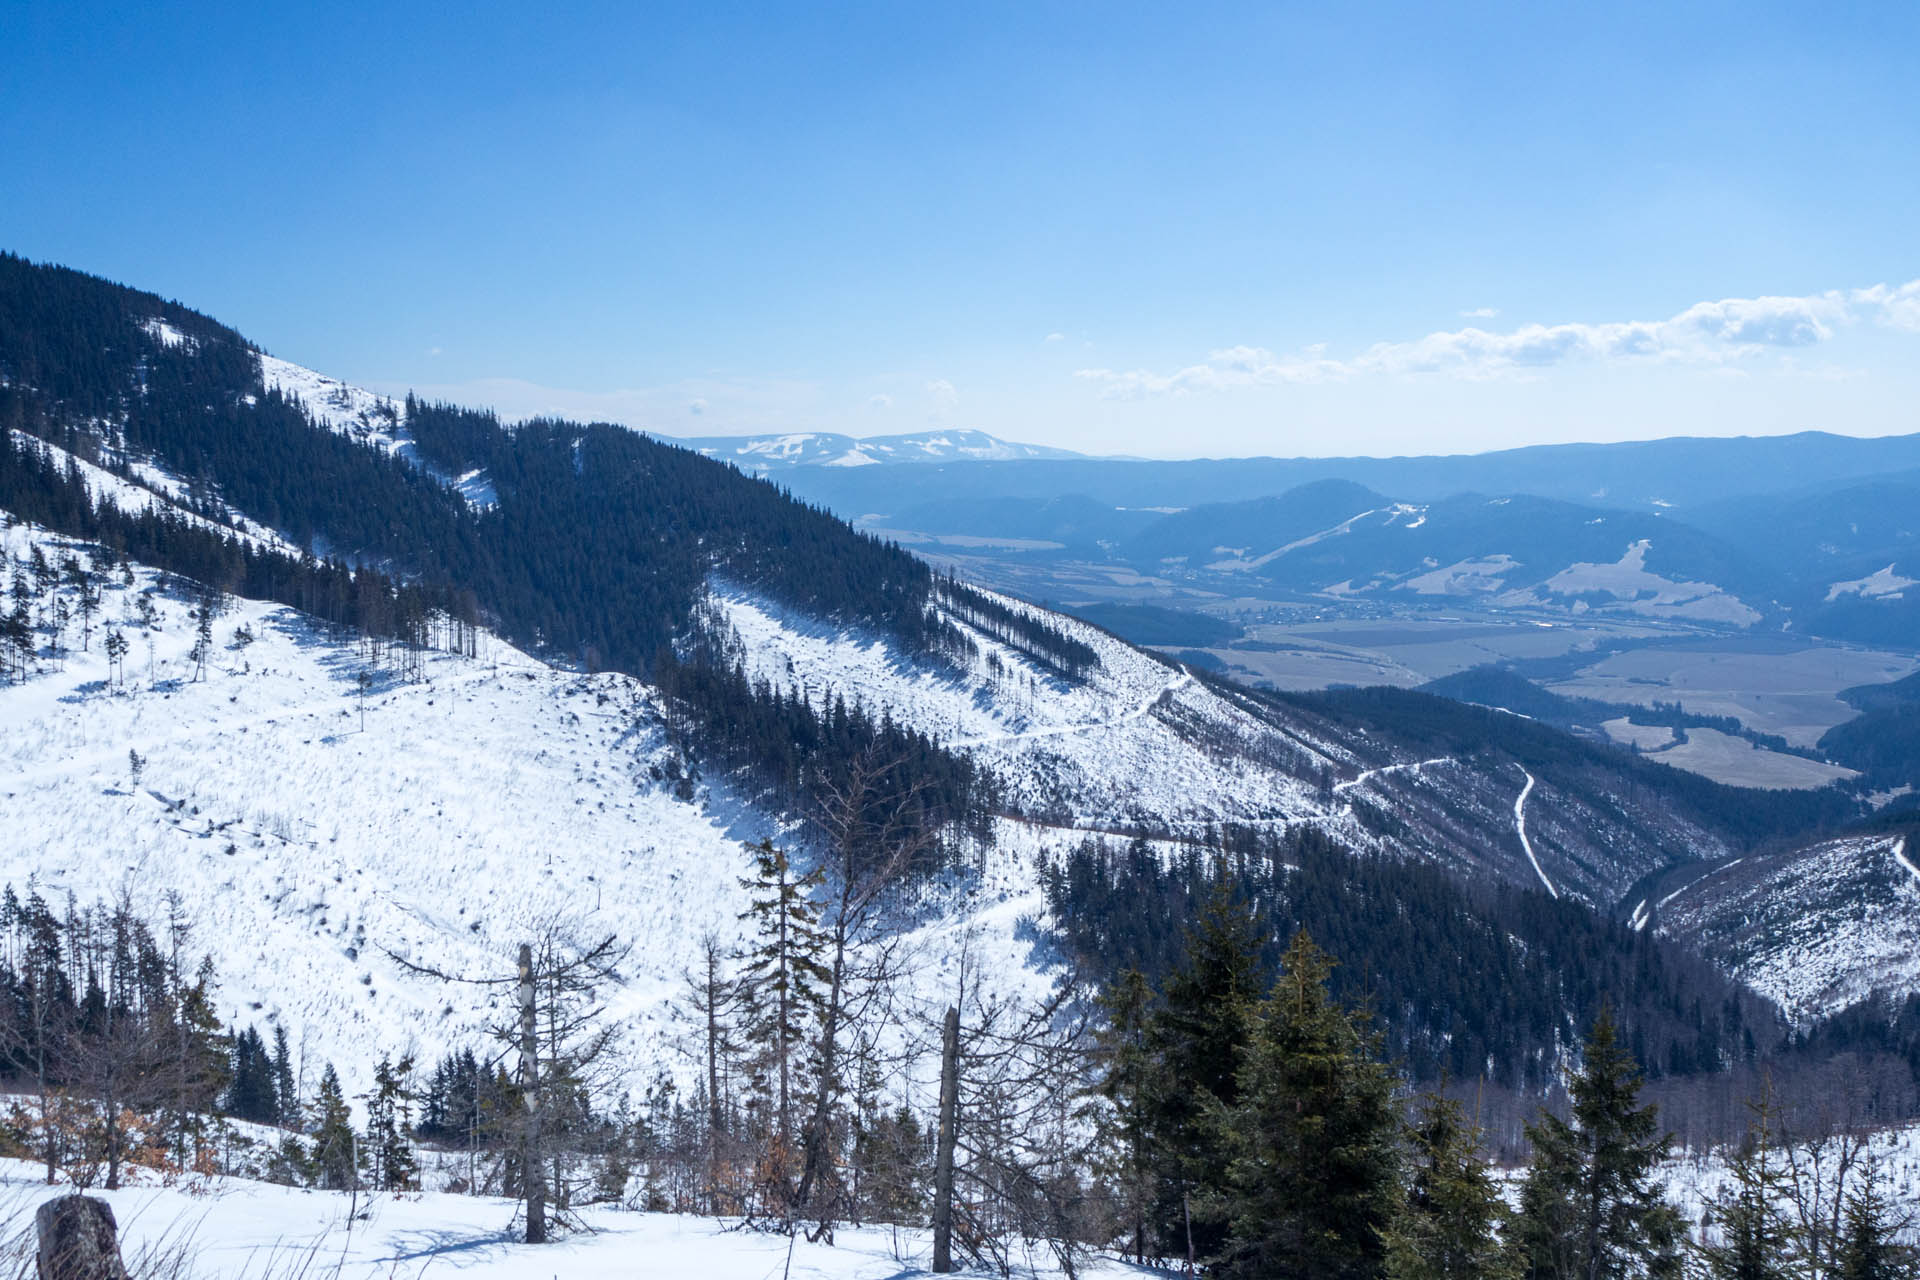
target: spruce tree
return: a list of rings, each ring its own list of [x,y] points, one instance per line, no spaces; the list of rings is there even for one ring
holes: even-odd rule
[[[1147,1040],[1155,1068],[1144,1077],[1143,1118],[1160,1175],[1150,1215],[1160,1255],[1195,1262],[1218,1256],[1227,1241],[1228,1220],[1219,1195],[1228,1185],[1229,1144],[1224,1119],[1239,1102],[1241,1062],[1251,1037],[1265,981],[1251,912],[1227,877],[1217,875],[1207,904],[1186,937],[1182,965],[1168,981],[1163,1004],[1152,1019]]]
[[[311,1135],[314,1141],[312,1157],[317,1182],[322,1189],[339,1190],[357,1186],[358,1172],[357,1140],[352,1126],[351,1113],[335,1069],[330,1062],[324,1068],[314,1102]]]
[[[1386,1235],[1387,1253],[1385,1273],[1390,1280],[1509,1280],[1518,1270],[1495,1232],[1506,1216],[1505,1204],[1480,1149],[1481,1134],[1465,1120],[1458,1102],[1431,1092],[1421,1098],[1420,1111],[1407,1133],[1411,1167],[1406,1197]]]
[[[233,1036],[230,1080],[225,1099],[225,1112],[239,1120],[271,1125],[279,1120],[279,1113],[271,1060],[256,1029],[251,1027]]]
[[[296,1124],[299,1113],[299,1099],[291,1062],[288,1035],[284,1025],[277,1025],[274,1030],[274,1043],[272,1063],[276,1102],[276,1122],[282,1125]]]
[[[1101,997],[1105,1020],[1097,1042],[1102,1067],[1099,1091],[1109,1104],[1103,1131],[1106,1171],[1114,1178],[1117,1208],[1125,1224],[1129,1248],[1136,1263],[1145,1266],[1148,1255],[1147,1214],[1151,1204],[1155,1172],[1149,1102],[1156,1092],[1158,1064],[1148,1045],[1154,995],[1145,977],[1136,969],[1130,969]]]
[[[764,840],[747,848],[753,859],[753,874],[740,882],[752,895],[742,919],[752,923],[755,933],[740,980],[749,1017],[745,1038],[754,1051],[752,1090],[768,1127],[773,1149],[768,1166],[776,1193],[783,1193],[796,1152],[794,1123],[798,1104],[805,1091],[803,1049],[819,1000],[819,988],[828,975],[822,956],[827,941],[812,894],[820,882],[818,874],[796,874],[786,851]]]
[[[1796,1231],[1783,1210],[1792,1188],[1786,1170],[1776,1162],[1774,1113],[1769,1101],[1753,1103],[1754,1120],[1746,1139],[1728,1159],[1731,1182],[1707,1202],[1703,1236],[1695,1245],[1696,1273],[1700,1280],[1792,1280],[1801,1273],[1796,1264]]]
[[[365,1160],[373,1188],[391,1191],[413,1190],[418,1187],[418,1162],[407,1136],[410,1120],[409,1108],[412,1098],[407,1082],[413,1067],[412,1059],[404,1056],[396,1063],[383,1054],[375,1066],[373,1089],[366,1096],[368,1123],[365,1148]]]
[[[1379,1045],[1364,1013],[1336,1005],[1327,988],[1333,963],[1303,931],[1296,935],[1282,962],[1280,978],[1264,1004],[1238,1073],[1238,1103],[1218,1109],[1232,1157],[1222,1202],[1231,1231],[1216,1273],[1248,1280],[1373,1280],[1384,1275],[1387,1234],[1399,1199],[1400,1158],[1394,1074],[1376,1058]]]
[[[1659,1132],[1657,1106],[1638,1104],[1642,1082],[1632,1056],[1620,1045],[1610,1009],[1604,1007],[1584,1047],[1584,1066],[1571,1085],[1572,1117],[1566,1121],[1545,1112],[1527,1131],[1536,1155],[1523,1185],[1512,1237],[1527,1280],[1630,1280],[1679,1276],[1680,1217],[1652,1183],[1652,1171],[1667,1153],[1670,1137]]]
[[[1858,1187],[1848,1195],[1841,1244],[1836,1261],[1835,1280],[1911,1280],[1920,1273],[1920,1262],[1913,1247],[1898,1242],[1900,1222],[1895,1220],[1881,1191],[1878,1171],[1869,1160],[1862,1172]]]

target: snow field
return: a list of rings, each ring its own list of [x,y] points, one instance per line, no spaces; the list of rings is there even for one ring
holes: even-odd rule
[[[743,841],[792,834],[714,785],[683,803],[648,772],[670,752],[651,715],[651,691],[625,676],[562,673],[484,634],[477,659],[429,654],[420,684],[378,676],[361,718],[358,650],[332,641],[295,610],[240,600],[214,622],[215,651],[205,682],[192,681],[192,602],[158,593],[151,673],[144,633],[132,626],[124,692],[109,691],[101,622],[131,618],[134,598],[158,579],[141,569],[133,586],[109,585],[90,649],[0,693],[0,881],[37,889],[59,910],[68,892],[84,905],[126,892],[152,918],[172,892],[195,927],[188,949],[212,954],[220,978],[219,1013],[237,1025],[284,1023],[311,1082],[329,1059],[356,1093],[379,1053],[416,1050],[426,1059],[483,1039],[496,1018],[485,989],[427,978],[401,961],[474,978],[504,973],[518,944],[552,924],[591,940],[610,933],[633,947],[607,1009],[621,1029],[625,1082],[637,1094],[658,1071],[690,1076],[693,1060],[674,1009],[704,933],[733,946],[744,941]],[[930,887],[909,927],[907,1010],[951,1000],[964,958],[971,980],[1001,992],[1043,993],[1053,982],[1021,924],[1046,912],[1035,871],[1043,836],[1017,824],[1004,824],[992,846],[968,852],[972,872]],[[4,535],[15,556],[37,539],[56,562],[67,544],[21,525]],[[917,1068],[901,1074],[902,1097],[922,1087]],[[130,775],[129,749],[145,758],[138,787]],[[243,649],[229,644],[242,624],[257,637]]]
[[[299,1276],[344,1280],[412,1280],[452,1269],[475,1280],[546,1280],[550,1277],[700,1277],[704,1280],[761,1280],[784,1275],[799,1280],[901,1280],[926,1273],[931,1244],[926,1231],[882,1227],[840,1228],[832,1245],[734,1228],[729,1221],[592,1206],[581,1213],[588,1230],[541,1247],[516,1243],[508,1230],[515,1208],[509,1201],[432,1192],[359,1198],[363,1216],[349,1220],[348,1196],[224,1178],[93,1193],[110,1202],[119,1225],[125,1258],[181,1258],[194,1280],[247,1280]],[[34,1165],[0,1160],[0,1235],[10,1242],[29,1231],[36,1204],[67,1189],[40,1185]],[[1032,1280],[1060,1275],[1040,1246],[1027,1267],[1014,1275]],[[1143,1274],[1119,1263],[1095,1262],[1095,1274]]]
[[[1807,1021],[1839,1011],[1877,992],[1905,993],[1920,988],[1920,877],[1914,874],[1904,841],[1897,835],[1843,838],[1785,855],[1739,859],[1721,865],[1660,901],[1655,928],[1671,936],[1695,936],[1708,931],[1730,938],[1734,975],[1779,1005],[1795,1021]],[[1706,890],[1709,881],[1730,876],[1744,862],[1747,867],[1734,882]]]
[[[1129,821],[1187,822],[1320,820],[1363,844],[1368,838],[1352,823],[1319,807],[1315,787],[1273,761],[1291,758],[1303,775],[1325,761],[1342,770],[1353,766],[1348,752],[1332,744],[1289,737],[1255,720],[1174,667],[1086,625],[1051,614],[1047,620],[1096,649],[1101,666],[1080,684],[1058,680],[1007,646],[967,627],[982,654],[961,676],[904,658],[879,637],[858,635],[777,609],[731,589],[714,596],[747,648],[750,675],[818,697],[831,688],[876,715],[883,711],[954,748],[970,752],[1001,780],[1014,804],[1034,812],[1069,804],[1064,826],[1106,831]],[[1031,608],[1009,597],[996,597],[1016,610]],[[998,674],[988,668],[989,654],[1001,661]],[[1195,732],[1213,740],[1196,745]]]

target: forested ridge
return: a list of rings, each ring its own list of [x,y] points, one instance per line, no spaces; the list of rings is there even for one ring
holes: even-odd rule
[[[1216,891],[1227,890],[1250,916],[1262,963],[1271,973],[1288,938],[1303,928],[1343,958],[1331,979],[1336,994],[1374,1009],[1391,1054],[1418,1083],[1477,1079],[1536,1095],[1554,1084],[1560,1069],[1555,1047],[1573,1042],[1610,1002],[1637,1057],[1656,1075],[1714,1072],[1753,1059],[1782,1040],[1786,1029],[1766,1004],[1669,942],[1605,920],[1584,906],[1508,885],[1472,887],[1428,863],[1352,855],[1313,827],[1281,832],[1228,827],[1209,850],[1195,844],[1169,862],[1142,840],[1114,852],[1090,841],[1068,852],[1043,874],[1051,911],[1069,951],[1108,982],[1131,969],[1158,983],[1176,967],[1184,938]]]
[[[948,611],[1062,678],[1080,678],[1097,661],[1091,648],[1042,620],[933,572],[915,557],[730,466],[619,426],[539,419],[508,426],[491,413],[407,398],[404,419],[416,460],[324,427],[304,407],[262,384],[257,350],[233,330],[178,305],[80,273],[0,254],[0,427],[0,505],[66,534],[92,539],[213,588],[282,601],[338,624],[407,636],[410,620],[432,608],[493,627],[528,650],[590,670],[612,669],[655,678],[709,760],[744,771],[778,807],[804,808],[814,787],[844,771],[848,753],[876,749],[912,761],[928,821],[979,821],[987,803],[970,763],[856,708],[812,707],[750,682],[700,608],[711,578],[750,589],[802,613],[883,634],[903,653],[935,665],[967,663],[977,648]],[[33,436],[128,478],[136,461],[155,459],[190,482],[186,506],[218,524],[236,509],[324,556],[280,555],[192,521],[92,502],[83,479],[14,435]],[[484,471],[495,500],[471,505],[444,478]]]
[[[1498,751],[1542,775],[1571,774],[1586,770],[1604,771],[1625,785],[1748,845],[1837,828],[1861,816],[1859,799],[1831,788],[1799,791],[1734,787],[1603,744],[1589,742],[1519,715],[1419,691],[1371,686],[1306,693],[1267,694],[1240,688],[1240,695],[1337,718],[1350,725],[1389,732],[1405,750],[1467,756]]]

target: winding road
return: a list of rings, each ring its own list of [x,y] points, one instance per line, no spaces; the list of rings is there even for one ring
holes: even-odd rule
[[[1516,830],[1527,857],[1540,880],[1552,897],[1556,899],[1560,896],[1557,889],[1546,875],[1539,862],[1527,833],[1525,818],[1525,805],[1536,784],[1535,778],[1522,767],[1526,781],[1514,804],[1514,811]]]

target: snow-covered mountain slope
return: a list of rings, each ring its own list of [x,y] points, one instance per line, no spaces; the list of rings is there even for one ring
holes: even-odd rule
[[[407,424],[406,404],[261,352],[257,357],[262,384],[301,404],[315,422],[358,442],[405,459],[461,493],[475,507],[488,507],[497,501],[490,477],[478,469],[451,476],[423,458]]]
[[[194,680],[189,588],[171,595],[158,574],[143,569],[108,586],[90,645],[0,694],[0,881],[91,901],[123,891],[149,905],[175,893],[223,978],[222,1013],[240,1022],[282,1020],[316,1061],[363,1067],[376,1050],[472,1042],[491,1022],[483,990],[426,979],[401,961],[459,974],[496,974],[519,941],[551,922],[636,942],[615,1007],[636,1070],[680,1067],[671,1003],[703,933],[740,941],[742,841],[783,830],[713,778],[684,799],[654,690],[629,676],[560,671],[483,634],[477,658],[428,652],[414,683],[381,674],[362,705],[358,680],[370,656],[289,609],[236,599],[215,624],[215,657]],[[1210,684],[1083,623],[1050,619],[1096,651],[1099,665],[1083,682],[1063,682],[979,631],[979,655],[963,672],[904,657],[881,638],[793,615],[741,590],[716,587],[712,599],[733,625],[753,674],[821,699],[838,696],[917,728],[990,769],[1013,809],[965,859],[969,873],[929,887],[913,927],[916,979],[929,999],[949,985],[962,948],[997,987],[1038,990],[1052,980],[1029,927],[1047,914],[1037,863],[1087,839],[1122,842],[1141,830],[1176,842],[1226,822],[1317,826],[1356,850],[1430,858],[1460,870],[1608,905],[1633,881],[1665,864],[1725,853],[1725,840],[1575,771],[1528,768],[1499,752],[1413,753],[1381,735]],[[37,541],[55,562],[70,549],[59,539],[17,524],[4,537],[16,561]],[[130,626],[124,679],[108,672],[101,628]],[[158,609],[153,631],[128,624],[146,592]]]
[[[895,435],[860,437],[828,432],[805,432],[758,436],[684,438],[660,437],[710,456],[734,462],[746,471],[769,471],[805,467],[850,468],[894,464],[1077,458],[1083,456],[1067,450],[1002,440],[977,429],[954,429]]]
[[[398,451],[406,441],[404,406],[388,398],[262,352],[257,356],[261,380],[268,389],[300,402],[316,422],[357,440],[392,453]]]
[[[0,691],[0,882],[86,902],[126,893],[151,913],[172,893],[195,926],[192,948],[212,954],[222,981],[220,1012],[237,1023],[283,1021],[313,1065],[330,1058],[352,1079],[381,1050],[474,1043],[493,1019],[483,989],[429,980],[400,961],[474,977],[499,973],[517,944],[550,924],[635,944],[612,1013],[625,1029],[625,1054],[639,1071],[678,1067],[672,1005],[703,933],[740,942],[745,840],[782,833],[778,823],[711,789],[683,801],[653,770],[671,757],[648,688],[625,676],[559,672],[483,634],[476,658],[430,653],[417,683],[381,675],[362,705],[358,681],[369,657],[288,609],[237,599],[214,624],[216,649],[203,680],[194,680],[192,602],[145,569],[108,586],[89,649]],[[1044,909],[1031,875],[1035,841],[1012,829],[979,859],[980,874],[920,930],[921,976],[932,987],[950,979],[958,948],[969,947],[975,967],[1009,986],[1049,981],[1023,964],[1031,946],[1016,939],[1016,921]],[[37,541],[55,561],[68,550],[62,541],[18,525],[0,536],[16,558]],[[124,681],[113,681],[103,650],[107,624],[133,637]],[[159,621],[150,633],[130,624],[139,596],[151,591]]]
[[[180,516],[196,526],[237,538],[255,547],[284,552],[298,552],[275,532],[211,495],[195,495],[188,483],[153,459],[110,450],[97,455],[97,461],[77,456],[65,449],[16,430],[11,433],[16,441],[44,451],[60,468],[80,474],[93,501],[131,513],[154,511]]]
[[[1899,833],[1827,840],[1808,847],[1676,872],[1635,909],[1634,920],[1701,950],[1798,1020],[1816,1019],[1878,994],[1902,996],[1920,991],[1920,849],[1909,850],[1908,836]]]
[[[1604,767],[1564,760],[1530,768],[1489,740],[1439,752],[1212,682],[1074,619],[1046,613],[1048,624],[1091,647],[1100,661],[1084,682],[1060,681],[984,634],[971,632],[981,654],[963,674],[911,661],[882,639],[794,615],[724,589],[713,597],[739,636],[751,675],[815,701],[837,695],[927,733],[989,768],[1029,826],[1065,837],[1143,830],[1181,839],[1230,822],[1266,827],[1315,826],[1356,851],[1427,858],[1469,875],[1505,880],[1609,907],[1639,878],[1669,865],[1728,854],[1729,840]],[[1009,597],[998,598],[1011,609],[1043,612]]]

